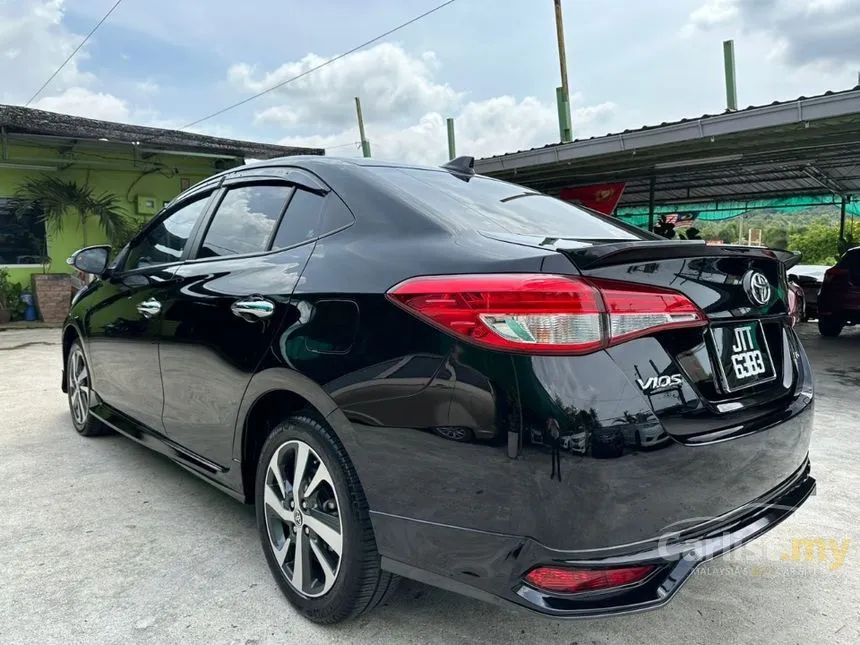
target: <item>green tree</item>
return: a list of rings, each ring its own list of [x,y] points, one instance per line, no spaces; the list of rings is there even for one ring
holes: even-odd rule
[[[800,232],[789,234],[789,250],[801,252],[803,264],[834,264],[839,256],[839,228],[834,226],[823,224],[815,224]],[[852,241],[854,232],[847,224],[846,229],[846,239]]]
[[[764,245],[771,248],[782,249],[786,249],[789,244],[789,236],[788,232],[785,228],[774,226],[770,226],[763,229],[762,240]]]
[[[105,193],[99,196],[95,195],[92,187],[51,175],[42,175],[25,181],[20,187],[16,196],[24,202],[38,201],[43,209],[42,221],[57,233],[63,230],[68,214],[73,214],[82,233],[83,247],[88,245],[86,225],[91,218],[95,218],[108,240],[114,243],[127,235],[128,222],[121,206],[119,197],[110,193]]]

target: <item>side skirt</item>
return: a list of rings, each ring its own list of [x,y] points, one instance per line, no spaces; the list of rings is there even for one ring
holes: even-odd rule
[[[183,447],[162,434],[139,424],[102,402],[89,410],[97,419],[119,433],[152,450],[164,455],[181,467],[237,500],[244,502],[244,495],[225,482],[230,469],[219,465]]]

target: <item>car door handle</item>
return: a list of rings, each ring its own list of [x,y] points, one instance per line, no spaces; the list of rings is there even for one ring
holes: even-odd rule
[[[260,298],[254,298],[252,299],[247,299],[234,302],[231,306],[231,310],[233,314],[247,320],[254,319],[262,319],[267,318],[273,315],[275,308],[274,303],[266,299]]]
[[[161,303],[153,298],[151,298],[137,305],[138,312],[146,318],[150,318],[160,313],[161,311]]]

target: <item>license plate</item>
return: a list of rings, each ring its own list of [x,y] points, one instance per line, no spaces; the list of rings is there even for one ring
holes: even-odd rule
[[[759,321],[711,327],[711,333],[713,340],[717,367],[725,392],[732,392],[762,384],[775,379],[776,374],[762,324]]]

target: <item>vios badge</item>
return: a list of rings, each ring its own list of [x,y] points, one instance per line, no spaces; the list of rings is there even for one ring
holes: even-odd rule
[[[683,383],[682,376],[679,374],[668,376],[651,376],[647,380],[637,379],[637,383],[644,393],[649,394],[667,388],[681,386]]]
[[[754,270],[750,270],[744,276],[742,281],[744,289],[748,298],[753,304],[761,306],[766,305],[770,302],[772,295],[772,288],[766,276],[761,272]]]

